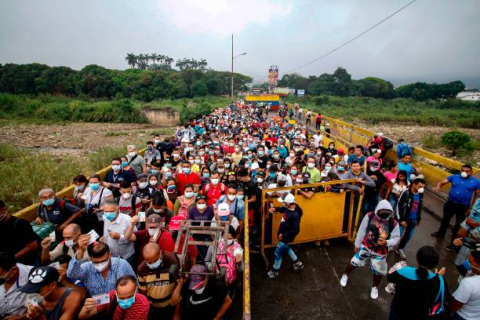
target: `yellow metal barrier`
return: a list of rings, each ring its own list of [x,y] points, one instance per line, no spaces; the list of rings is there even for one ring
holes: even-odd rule
[[[21,218],[30,222],[34,220],[36,216],[38,208],[41,203],[35,203],[13,214],[15,217]],[[73,184],[65,188],[55,194],[57,198],[63,198],[72,196],[75,186]],[[103,180],[106,174],[110,169],[111,169],[110,165],[95,173],[100,175]],[[142,157],[146,149],[145,147],[144,149],[140,150],[139,153]]]
[[[277,232],[283,215],[276,213],[271,214],[268,210],[272,207],[277,207],[281,206],[277,199],[269,196],[268,193],[282,192],[289,191],[295,195],[295,202],[304,211],[300,223],[300,231],[292,244],[294,244],[317,241],[341,237],[348,237],[350,241],[354,232],[354,217],[359,215],[358,214],[362,202],[358,202],[356,215],[353,214],[355,193],[349,190],[343,193],[335,193],[327,191],[327,187],[336,184],[354,183],[356,180],[347,180],[326,182],[304,185],[262,190],[261,211],[262,216],[261,253],[268,267],[268,263],[264,250],[270,248],[276,247],[278,243]],[[323,187],[323,192],[316,192],[312,198],[308,199],[297,193],[297,189],[304,189],[311,187]],[[266,230],[266,221],[270,220],[268,225]],[[348,194],[351,200],[346,201]],[[267,231],[270,236],[267,238]]]
[[[250,243],[249,236],[249,226],[248,203],[248,198],[245,198],[245,208],[244,231],[244,262],[243,285],[243,320],[251,320],[251,309],[250,286],[250,262],[249,241]]]

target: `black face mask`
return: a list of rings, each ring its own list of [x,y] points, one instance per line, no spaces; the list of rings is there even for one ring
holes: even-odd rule
[[[392,213],[391,211],[386,211],[382,210],[377,213],[378,217],[380,217],[382,219],[388,219]]]

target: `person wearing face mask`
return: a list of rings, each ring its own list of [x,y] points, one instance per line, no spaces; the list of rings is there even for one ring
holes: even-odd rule
[[[123,163],[123,159],[122,161],[122,165],[127,171],[130,166],[134,171],[136,175],[138,175],[146,172],[144,171],[145,165],[145,161],[143,157],[137,154],[136,146],[132,145],[127,146],[126,164],[124,166]]]
[[[88,182],[87,178],[83,175],[78,175],[73,178],[73,182],[75,186],[72,196],[69,200],[70,201],[76,205],[77,207],[81,208],[85,207],[84,201],[81,197],[85,189]]]
[[[112,255],[107,244],[100,242],[89,245],[90,241],[90,235],[86,234],[79,237],[80,246],[76,253],[70,261],[68,265],[67,273],[67,277],[71,279],[77,279],[83,283],[87,289],[89,295],[93,296],[102,294],[106,294],[115,288],[115,284],[118,279],[125,275],[129,275],[136,276],[130,264],[124,259],[112,257]],[[90,261],[83,259],[88,246],[88,253],[90,257]]]
[[[306,172],[310,173],[310,178],[309,183],[313,184],[314,183],[320,182],[321,178],[321,174],[319,170],[315,167],[316,163],[315,157],[308,157],[307,164],[307,166],[303,167],[302,173]]]
[[[40,225],[45,222],[48,222],[58,226],[56,229],[61,239],[61,233],[63,229],[81,214],[81,209],[75,206],[69,202],[64,200],[58,199],[52,189],[47,188],[39,191],[38,196],[41,202],[37,211],[37,216],[35,220],[35,225]]]
[[[150,307],[148,319],[172,319],[174,314],[176,305],[180,302],[180,293],[185,279],[181,277],[178,280],[173,278],[169,271],[172,264],[178,263],[176,257],[171,253],[163,253],[158,244],[154,243],[149,243],[142,250],[144,261],[139,265],[137,273],[140,293],[145,295],[148,299],[150,303]]]
[[[112,290],[108,293],[109,303],[98,305],[95,299],[91,298],[86,299],[79,315],[79,319],[87,319],[98,314],[98,318],[103,319],[121,320],[123,319],[148,320],[150,305],[146,296],[137,292],[137,280],[135,276],[127,275],[118,279],[115,286],[115,290]]]
[[[19,319],[25,319],[27,309],[25,302],[26,294],[18,289],[28,283],[28,276],[32,268],[32,267],[17,262],[13,254],[6,252],[0,252],[0,319],[17,319],[13,317],[19,316]]]
[[[135,178],[133,177],[131,173],[123,169],[121,165],[121,158],[112,158],[111,165],[112,169],[106,173],[105,178],[102,184],[105,188],[107,188],[112,191],[114,198],[120,197],[120,183],[123,181],[127,181],[131,184],[136,182]]]
[[[424,179],[418,178],[413,182],[408,189],[404,190],[400,195],[396,209],[396,218],[400,225],[400,232],[403,236],[398,246],[395,251],[403,260],[407,259],[404,249],[413,235],[416,227],[420,225],[421,217],[421,213],[423,202],[423,194],[425,190],[426,183]]]
[[[168,204],[169,200],[166,200],[162,193],[157,193],[153,198],[151,204],[151,205],[146,211],[146,215],[147,217],[151,215],[152,214],[156,214],[160,216],[162,220],[161,221],[161,227],[162,229],[166,229],[168,225],[170,220],[173,216],[173,213],[171,209],[170,211],[170,205]]]
[[[209,272],[204,265],[196,264],[190,270],[190,274],[187,282],[183,287],[181,291],[182,298],[180,308],[177,308],[174,319],[192,319],[201,320],[222,319],[229,309],[232,304],[232,300],[221,284],[212,277],[204,274]]]
[[[127,156],[124,156],[120,157],[121,161],[121,165],[123,169],[123,170],[127,171],[136,179],[137,174],[133,168],[129,165]]]
[[[78,249],[79,248],[79,244],[78,240],[81,235],[81,229],[79,225],[71,223],[63,231],[63,239],[65,240],[60,243],[51,251],[49,250],[52,242],[52,239],[49,237],[44,238],[41,243],[42,250],[40,260],[42,265],[46,265],[55,260],[62,255],[66,255],[73,256]],[[84,258],[87,259],[89,254],[86,251]]]
[[[214,217],[214,210],[212,206],[208,204],[206,196],[200,195],[196,199],[196,206],[191,208],[189,214],[188,220],[192,220],[194,225],[200,225],[200,223],[195,223],[195,221],[211,221]],[[208,248],[205,246],[197,245],[197,250],[201,257],[200,260],[204,258]],[[211,238],[209,235],[194,234],[194,239],[197,241],[205,241]],[[210,225],[210,223],[205,223],[206,226]]]
[[[122,258],[126,260],[130,263],[132,263],[134,254],[134,246],[131,241],[124,237],[125,232],[130,225],[131,221],[131,217],[125,214],[119,212],[117,203],[108,201],[104,207],[104,216],[103,214],[104,227],[103,236],[101,240],[108,245],[113,256]]]
[[[184,161],[181,157],[181,153],[179,148],[175,148],[177,149],[174,149],[171,156],[168,160],[167,162],[170,163],[170,164],[172,168],[176,168],[179,164],[183,163]]]
[[[192,185],[188,184],[185,187],[185,191],[184,195],[177,197],[177,198],[174,205],[174,215],[178,215],[183,216],[185,220],[188,216],[189,211],[191,207],[195,205],[195,197],[194,188]]]
[[[334,170],[336,174],[337,174],[340,179],[341,180],[342,180],[346,179],[347,173],[347,169],[346,171],[347,166],[346,162],[342,160],[339,160],[337,164],[335,170]]]
[[[439,192],[442,187],[448,184],[451,184],[451,188],[449,192],[448,199],[445,204],[443,210],[443,216],[439,230],[431,234],[432,236],[442,238],[444,237],[448,229],[451,220],[454,215],[456,218],[455,225],[452,231],[452,239],[450,243],[446,248],[448,250],[454,250],[453,240],[457,238],[458,231],[466,215],[469,214],[474,203],[476,197],[480,192],[480,180],[472,176],[473,170],[470,165],[463,165],[461,169],[461,173],[449,176],[446,180],[439,182],[434,189],[435,192]]]
[[[205,185],[201,193],[207,197],[207,204],[211,206],[213,206],[222,195],[226,195],[228,190],[226,185],[220,182],[220,175],[217,171],[213,171],[211,174],[210,183]]]
[[[232,158],[233,162],[234,162],[238,165],[240,161],[243,157],[243,154],[240,146],[235,144],[234,151],[232,154]]]
[[[191,165],[188,161],[182,164],[182,173],[177,174],[176,179],[176,183],[179,193],[179,194],[183,194],[186,185],[189,184],[193,185],[195,189],[197,192],[200,185],[202,183],[198,174],[191,171]]]
[[[17,262],[27,265],[33,265],[37,259],[36,251],[38,247],[37,236],[32,227],[27,221],[16,217],[9,214],[5,203],[0,199],[0,252],[7,252],[13,255]]]
[[[370,179],[374,182],[375,186],[365,186],[364,192],[363,205],[363,213],[370,212],[374,211],[375,208],[378,203],[380,194],[386,181],[386,179],[383,174],[380,170],[380,165],[378,161],[374,160],[368,163],[367,172],[366,172]]]
[[[173,203],[175,203],[180,194],[180,193],[176,185],[175,179],[171,178],[170,178],[166,181],[167,183],[166,188],[161,188],[164,190],[162,190],[165,197],[167,199]]]
[[[151,186],[148,181],[148,177],[146,174],[142,174],[137,176],[137,183],[138,187],[136,189],[134,196],[139,199],[140,199],[141,203],[141,207],[139,211],[144,211],[148,208],[150,204],[152,199],[157,192],[155,187]]]
[[[237,199],[237,187],[231,183],[228,187],[227,196],[222,196],[217,200],[216,204],[219,209],[220,204],[227,204],[229,207],[229,212],[238,219],[239,223],[238,234],[238,239],[243,231],[245,215],[245,205],[243,200]]]
[[[124,180],[120,185],[120,190],[121,196],[115,200],[119,206],[119,212],[127,215],[132,216],[137,215],[142,208],[142,204],[141,199],[132,194],[132,189],[131,184]]]
[[[300,221],[304,211],[295,203],[295,198],[293,194],[288,193],[277,199],[283,206],[279,208],[269,208],[270,213],[278,212],[283,215],[277,234],[278,240],[279,240],[275,251],[275,261],[271,270],[268,271],[266,275],[266,279],[273,279],[278,278],[283,256],[286,252],[292,261],[292,270],[296,272],[302,270],[304,267],[303,263],[299,261],[299,259],[291,248],[289,244],[294,241],[300,230]]]
[[[400,240],[400,236],[399,225],[395,219],[393,209],[387,200],[381,200],[375,209],[375,212],[371,212],[365,215],[359,228],[355,242],[355,254],[351,260],[347,265],[346,269],[340,280],[340,286],[346,287],[350,275],[356,268],[364,266],[370,260],[371,269],[373,276],[373,284],[371,290],[370,297],[374,300],[378,298],[378,288],[383,276],[387,274],[387,263],[386,259],[389,248],[395,247]]]
[[[147,173],[147,169],[151,162],[159,160],[161,160],[160,152],[156,149],[155,149],[153,141],[148,141],[147,144],[147,149],[144,154],[144,160],[143,173]]]
[[[28,282],[19,290],[27,294],[26,302],[28,307],[26,318],[34,320],[39,319],[51,320],[70,319],[76,319],[81,307],[82,297],[80,293],[70,288],[61,287],[58,283],[59,274],[55,267],[48,266],[36,268],[30,271],[28,278]],[[33,302],[33,299],[36,299],[37,303]]]

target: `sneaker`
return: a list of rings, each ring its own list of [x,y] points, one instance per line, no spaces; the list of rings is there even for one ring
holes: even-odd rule
[[[266,279],[271,280],[277,278],[279,275],[279,271],[272,269],[268,271],[266,275]]]
[[[346,287],[347,286],[348,278],[349,280],[348,276],[349,275],[343,274],[340,280],[340,284],[342,287]]]
[[[294,263],[292,267],[292,268],[294,272],[299,271],[305,268],[304,267],[304,266],[302,262],[298,261]]]
[[[398,254],[402,260],[406,260],[407,258],[407,257],[403,249],[399,249],[398,252]]]
[[[395,293],[395,284],[391,283],[390,283],[385,287],[385,291],[390,294],[394,295]]]
[[[452,251],[456,251],[457,249],[457,248],[454,244],[450,244],[444,247],[446,249],[444,250]]]
[[[370,297],[372,298],[370,299],[376,300],[378,297],[378,288],[376,287],[372,287]]]
[[[443,238],[444,236],[444,234],[441,234],[441,233],[437,231],[437,232],[432,233],[431,236],[439,238]]]

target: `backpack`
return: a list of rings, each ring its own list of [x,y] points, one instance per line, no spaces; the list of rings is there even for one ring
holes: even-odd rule
[[[136,207],[136,201],[137,197],[134,195],[132,195],[131,200],[132,215],[135,215]],[[115,198],[115,200],[119,205],[120,201],[120,197],[116,197],[118,198]]]
[[[38,216],[43,220],[46,222],[50,223],[48,216],[48,215],[45,210],[45,205],[42,204],[44,203],[41,203],[38,209]],[[60,200],[59,203],[59,208],[61,212],[64,210],[66,202],[65,200]]]
[[[236,262],[234,254],[234,249],[241,247],[237,242],[227,247],[226,257],[223,253],[224,247],[224,242],[220,240],[217,253],[217,267],[218,271],[221,267],[226,267],[226,276],[225,278],[226,286],[229,286],[235,282],[237,278],[237,273]]]
[[[184,196],[183,196],[178,197],[178,198],[180,205],[177,215],[184,217],[184,219],[188,219],[189,214],[189,210],[190,204],[187,203]]]
[[[382,139],[382,145],[385,151],[392,149],[394,144],[393,143],[392,141],[384,137]]]

